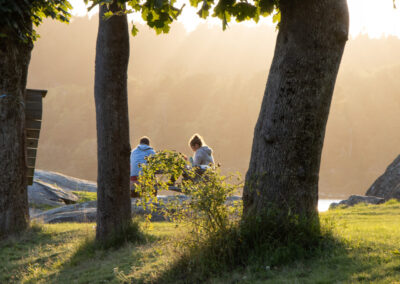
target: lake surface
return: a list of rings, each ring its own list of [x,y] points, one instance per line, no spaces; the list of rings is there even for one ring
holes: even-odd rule
[[[318,202],[318,210],[319,212],[323,212],[328,210],[331,203],[337,203],[341,201],[340,199],[319,199]]]

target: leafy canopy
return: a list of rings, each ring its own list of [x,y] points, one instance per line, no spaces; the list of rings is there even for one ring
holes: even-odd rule
[[[277,11],[273,17],[273,23],[279,23],[280,19],[279,6],[279,0],[217,0],[189,0],[191,6],[199,8],[198,15],[205,20],[209,16],[221,19],[224,31],[233,17],[238,23],[246,20],[253,20],[257,23],[261,16],[268,16]],[[177,19],[186,4],[179,8],[174,6],[177,0],[88,0],[84,0],[86,4],[91,3],[89,10],[98,5],[109,5],[115,1],[119,4],[123,13],[140,13],[143,19],[149,27],[154,29],[157,34],[169,32],[172,22]],[[137,27],[133,24],[132,31],[134,37],[138,31]],[[119,13],[108,12],[105,16],[107,18]],[[213,13],[210,15],[211,9]],[[127,8],[124,7],[127,3]]]
[[[7,34],[13,35],[20,40],[26,43],[35,41],[39,37],[35,30],[31,28],[32,24],[35,26],[39,26],[42,22],[44,18],[50,17],[59,21],[69,23],[70,15],[69,11],[72,7],[68,0],[18,0],[14,1],[4,0],[0,0],[0,38],[8,36]]]
[[[90,10],[97,5],[106,5],[108,6],[114,2],[115,2],[119,5],[122,12],[114,13],[110,11],[105,14],[106,19],[114,15],[117,15],[122,13],[126,14],[135,12],[140,13],[143,19],[149,27],[155,30],[157,34],[164,33],[168,33],[170,29],[170,26],[174,20],[176,20],[181,12],[184,5],[180,8],[173,7],[177,0],[148,0],[144,1],[138,0],[84,0],[85,4],[91,3],[91,5],[88,9]],[[138,31],[137,27],[133,24],[132,31],[132,35],[135,36]]]
[[[237,22],[241,22],[247,20],[253,20],[257,23],[262,15],[265,17],[271,15],[276,9],[276,13],[273,17],[273,22],[278,24],[280,20],[279,5],[279,0],[256,0],[252,1],[242,0],[219,0],[216,4],[214,0],[190,0],[190,4],[194,7],[199,7],[201,4],[198,14],[200,17],[206,19],[210,14],[211,9],[213,6],[213,12],[212,17],[216,17],[222,20],[223,28],[225,30],[232,17],[236,19]]]

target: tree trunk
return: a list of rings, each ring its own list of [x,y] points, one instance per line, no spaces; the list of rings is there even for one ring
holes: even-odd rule
[[[130,151],[127,94],[127,70],[129,58],[129,33],[126,15],[116,15],[106,20],[102,17],[109,9],[114,12],[122,11],[114,1],[108,9],[105,5],[100,6],[99,23],[96,51],[95,74],[95,94],[98,152],[98,193],[97,224],[96,237],[99,242],[105,241],[118,234],[131,222],[131,209],[129,184],[130,172],[130,164],[129,159]]]
[[[30,43],[22,43],[19,39],[15,39],[14,35],[4,27],[0,27],[0,33],[8,34],[8,37],[0,38],[0,238],[25,230],[29,224],[29,210],[28,205],[26,172],[27,168],[26,162],[25,129],[25,93],[27,78],[27,74],[33,45]]]
[[[321,155],[327,121],[336,78],[347,38],[349,21],[347,4],[346,0],[280,0],[281,21],[275,51],[259,116],[255,129],[250,163],[243,194],[244,208],[244,217],[260,215],[270,208],[276,208],[282,215],[294,214],[306,217],[317,216],[318,190],[318,183]]]

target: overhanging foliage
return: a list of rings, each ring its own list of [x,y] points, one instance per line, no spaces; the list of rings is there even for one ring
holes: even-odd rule
[[[276,11],[273,17],[273,23],[280,23],[279,0],[257,0],[253,1],[241,0],[220,0],[217,2],[214,0],[189,0],[191,6],[198,8],[200,7],[197,14],[204,19],[210,16],[221,19],[224,31],[233,17],[238,22],[249,20],[259,21],[260,17],[265,17],[271,15]],[[186,4],[179,8],[174,6],[177,0],[115,0],[123,9],[124,13],[140,13],[143,19],[149,27],[155,30],[157,34],[169,32],[171,24],[178,18]],[[110,5],[114,0],[84,0],[86,4],[91,3],[89,10],[98,5]],[[137,28],[133,23],[132,28],[132,35],[135,36],[138,32]],[[107,12],[106,17],[107,18],[120,13]],[[211,10],[214,12],[210,15]],[[127,8],[124,7],[126,3]]]
[[[18,0],[16,1],[0,0],[0,39],[11,35],[26,43],[35,41],[38,37],[38,35],[35,30],[31,30],[31,22],[35,26],[39,26],[42,22],[44,18],[50,17],[62,22],[69,22],[70,16],[69,11],[72,7],[68,0]]]

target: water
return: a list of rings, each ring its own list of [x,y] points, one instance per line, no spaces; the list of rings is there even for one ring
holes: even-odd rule
[[[328,210],[331,203],[337,203],[341,201],[342,200],[332,199],[319,199],[318,202],[318,210],[319,212],[323,212]]]
[[[337,203],[341,201],[341,199],[319,199],[318,202],[318,211],[320,212],[324,212],[328,210],[330,205],[330,204],[335,202]],[[164,198],[171,194],[168,192],[166,192],[170,194],[164,195],[158,195],[159,198],[162,197]]]

